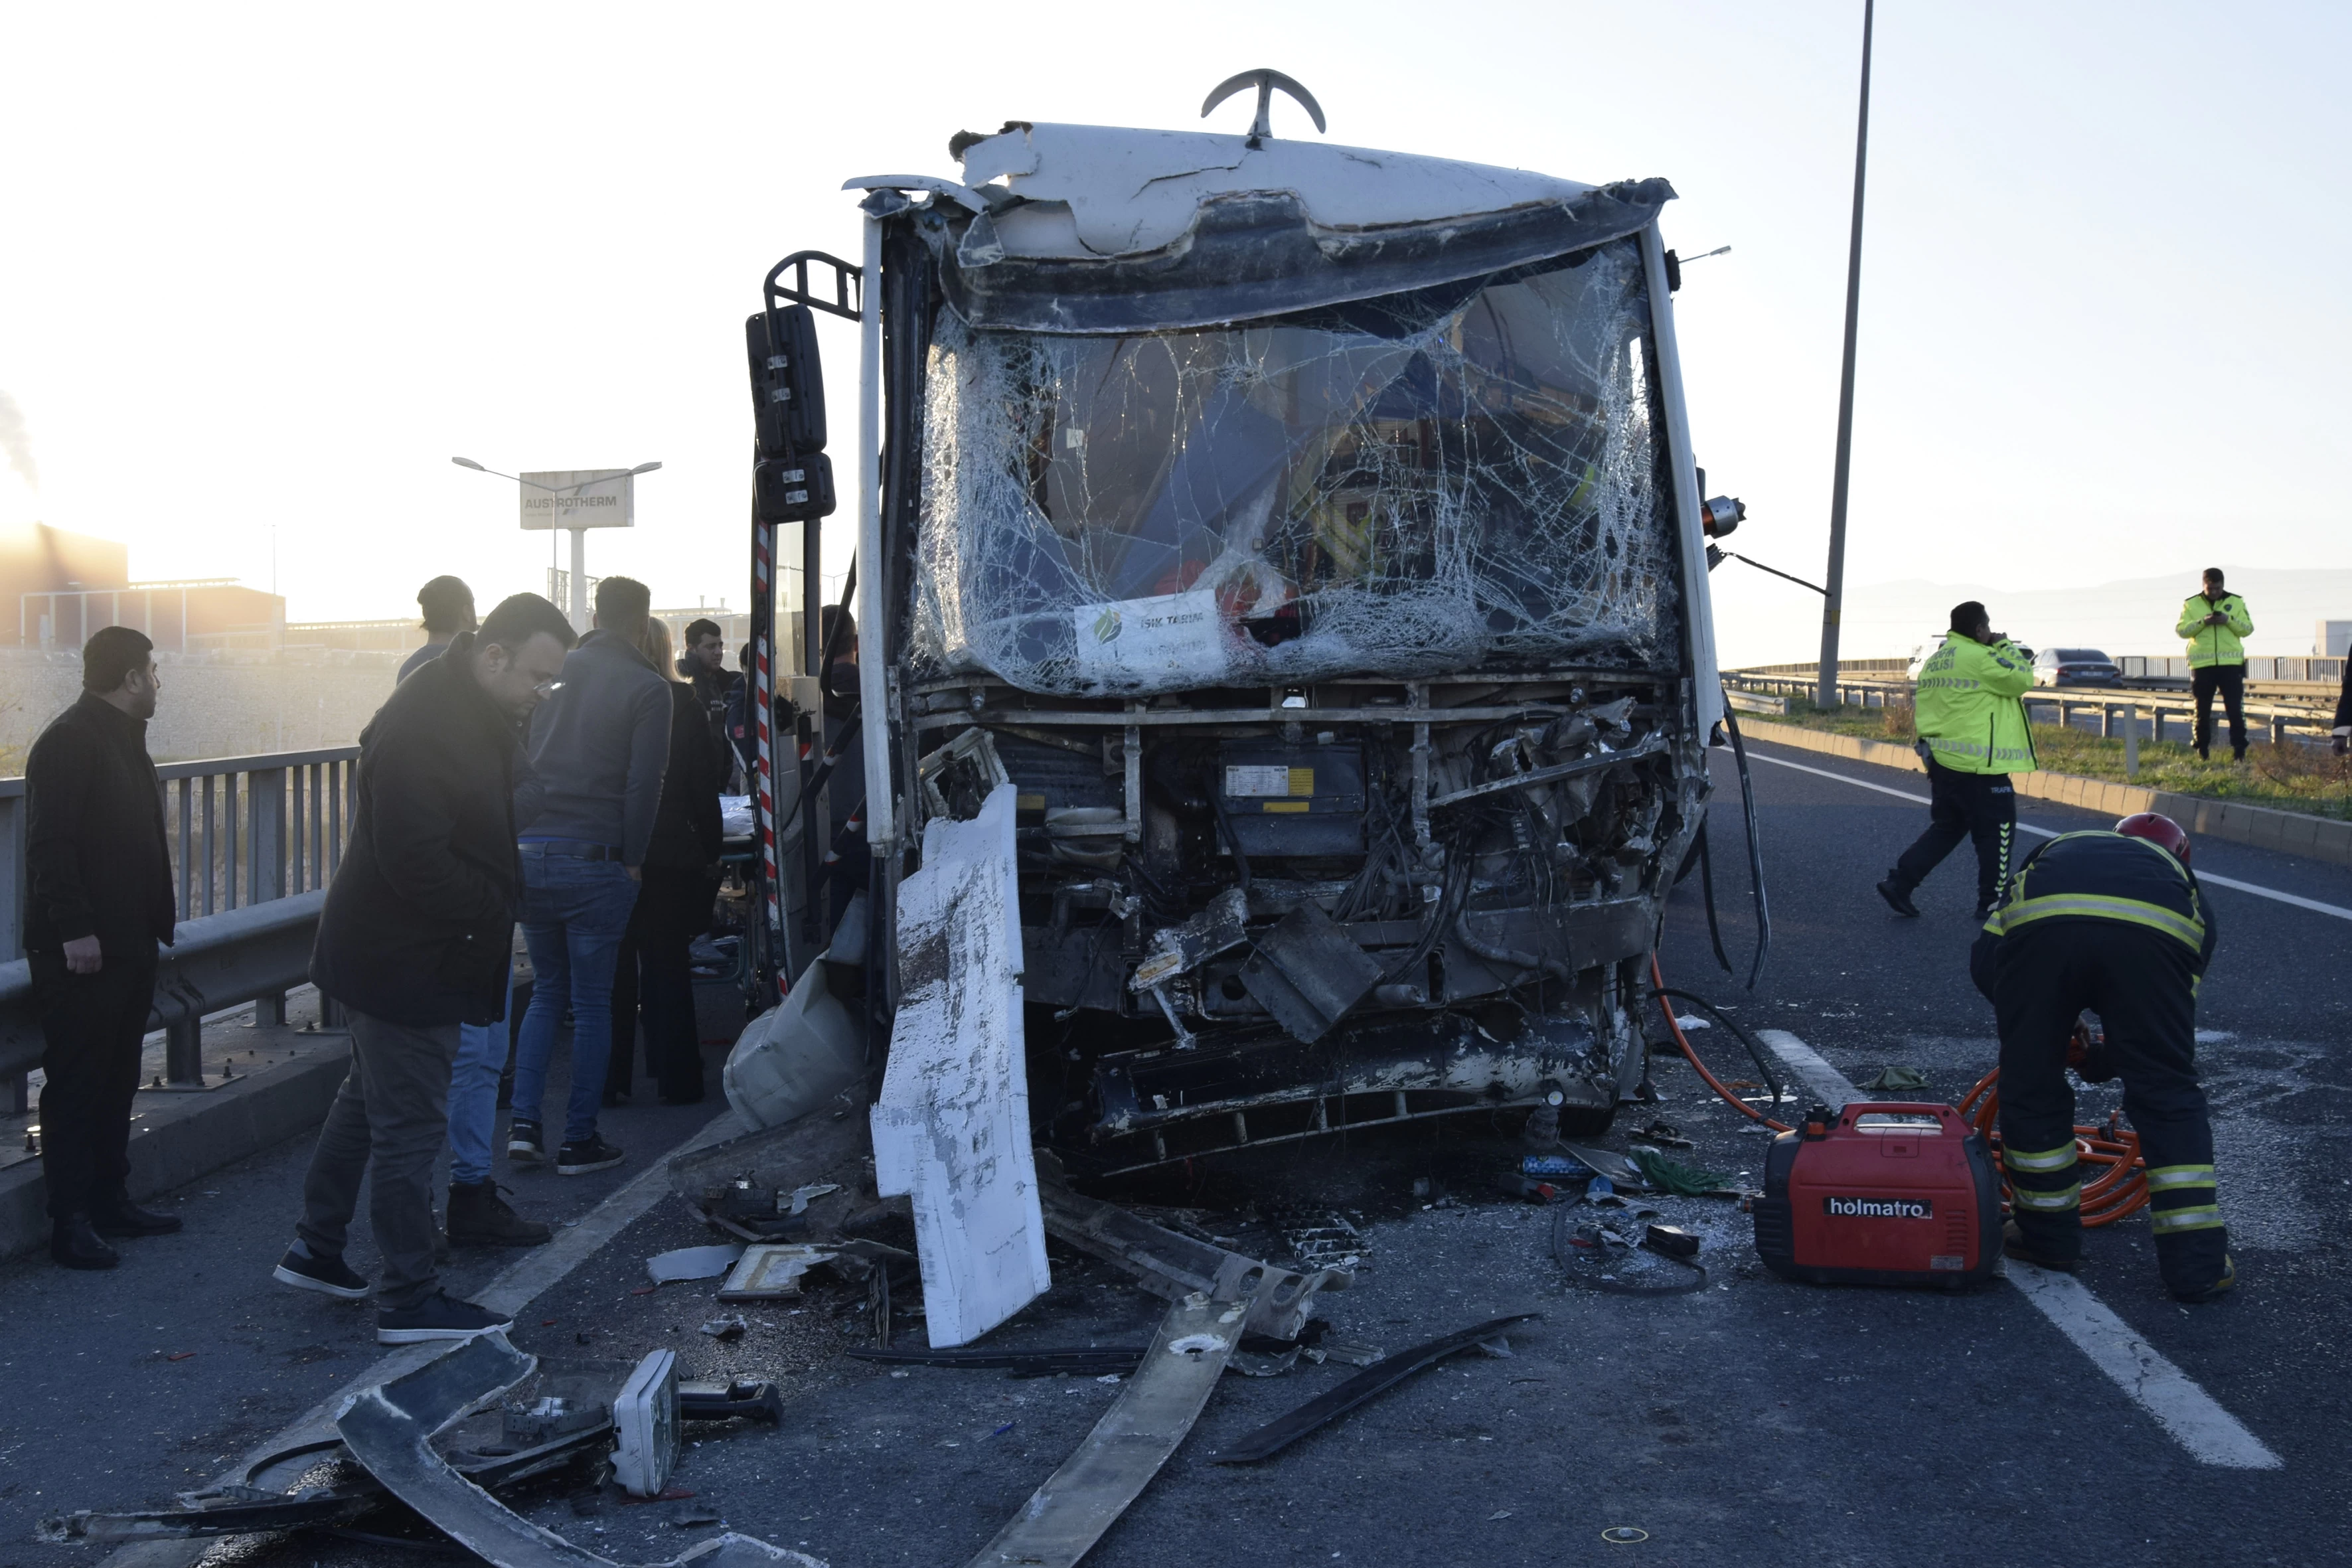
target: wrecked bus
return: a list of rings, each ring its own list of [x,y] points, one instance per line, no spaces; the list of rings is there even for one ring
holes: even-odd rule
[[[863,267],[803,253],[776,268],[752,332],[755,395],[779,432],[824,426],[806,310],[857,316],[863,337],[858,520],[856,682],[819,634],[813,516],[831,493],[809,450],[763,439],[762,497],[797,482],[806,510],[762,502],[772,524],[799,521],[805,603],[789,664],[825,675],[832,721],[803,719],[812,790],[776,792],[814,881],[772,902],[780,927],[796,896],[867,1061],[879,1062],[907,984],[899,889],[922,869],[926,825],[1009,810],[1009,899],[955,920],[1018,921],[1006,1032],[1024,1057],[1031,1129],[1073,1169],[1107,1174],[1237,1147],[1462,1111],[1554,1106],[1568,1134],[1598,1132],[1642,1079],[1646,960],[1709,795],[1704,747],[1722,711],[1706,592],[1707,526],[1677,372],[1660,178],[1596,186],[1530,173],[1272,135],[1268,99],[1297,84],[1257,71],[1258,118],[1245,135],[1022,122],[951,140],[961,175],[865,178]],[[838,931],[817,851],[855,818],[872,845],[872,875]],[[837,268],[831,289],[809,282],[811,259]],[[770,574],[793,541],[763,535]]]

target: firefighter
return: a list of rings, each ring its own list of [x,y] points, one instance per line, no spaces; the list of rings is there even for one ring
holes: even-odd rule
[[[2014,793],[2009,776],[2038,766],[2021,697],[2032,684],[2032,653],[1993,631],[1984,605],[1971,600],[1954,606],[1946,640],[1924,663],[1916,686],[1915,722],[1931,790],[1931,822],[1875,889],[1897,915],[1917,917],[1910,894],[1964,837],[1974,840],[1979,869],[1976,920],[1988,916],[2006,878],[2015,827]]]
[[[2194,747],[2201,760],[2209,760],[2212,733],[2212,699],[2219,692],[2230,725],[2233,761],[2243,763],[2249,742],[2243,710],[2245,656],[2242,638],[2252,632],[2254,626],[2242,598],[2227,592],[2222,569],[2210,567],[2203,572],[2201,590],[2185,600],[2175,631],[2187,641],[2195,706]]]
[[[2007,1253],[2041,1268],[2074,1273],[2082,1253],[2074,1092],[2067,1079],[2068,1047],[2084,1010],[2096,1014],[2105,1034],[2077,1069],[2087,1083],[2123,1079],[2124,1104],[2147,1165],[2158,1266],[2165,1287],[2180,1301],[2215,1300],[2236,1283],[2217,1198],[2211,1129],[2194,1063],[2195,994],[2217,942],[2214,921],[2190,867],[2189,836],[2169,817],[2147,812],[2123,818],[2113,830],[2059,835],[2026,857],[1971,952],[1972,978],[1995,1005],[2000,1038],[2000,1127],[2013,1215],[2005,1231]]]

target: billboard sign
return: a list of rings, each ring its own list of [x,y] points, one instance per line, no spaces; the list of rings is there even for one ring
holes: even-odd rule
[[[527,531],[634,526],[634,476],[628,469],[527,472],[520,476],[521,527]]]

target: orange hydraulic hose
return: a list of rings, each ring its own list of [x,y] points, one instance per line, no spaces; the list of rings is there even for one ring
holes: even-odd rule
[[[2105,1125],[2079,1125],[2074,1128],[2078,1164],[2097,1171],[2082,1184],[2080,1208],[2082,1224],[2088,1228],[2114,1224],[2147,1205],[2149,1199],[2146,1165],[2136,1131],[2123,1127],[2113,1112]],[[1681,1053],[1711,1089],[1730,1107],[1780,1132],[1792,1129],[1758,1111],[1721,1081],[1700,1058],[1677,1020],[1670,999],[1662,994],[1657,997]],[[1999,1068],[1982,1077],[1958,1107],[1998,1156]],[[1663,994],[1665,986],[1659,960],[1654,951],[1651,964],[1654,989]],[[2080,1060],[2080,1040],[2070,1052],[2070,1060]],[[2011,1193],[2004,1179],[2003,1200],[2006,1205]]]

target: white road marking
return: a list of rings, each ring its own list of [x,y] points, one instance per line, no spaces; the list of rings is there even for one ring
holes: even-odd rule
[[[2242,891],[2315,912],[2352,921],[2352,909],[2326,902],[2201,870],[2197,873],[2199,882]],[[1867,782],[1825,769],[1801,764],[1750,751],[1752,758],[1923,805],[1932,804],[1928,795]],[[2019,830],[2045,838],[2057,837],[2060,830],[2048,829],[2019,821]]]
[[[1811,1047],[1790,1032],[1778,1029],[1757,1030],[1757,1037],[1781,1058],[1805,1087],[1820,1101],[1836,1109],[1868,1098]]]
[[[2007,1278],[2039,1310],[2200,1462],[2222,1468],[2266,1469],[2282,1468],[2284,1461],[2184,1373],[2095,1298],[2077,1278],[2017,1263]]]
[[[2077,1278],[2017,1263],[2005,1276],[2056,1328],[2200,1462],[2222,1468],[2278,1468],[2284,1461],[2197,1384],[2095,1298]],[[1870,1099],[1801,1038],[1785,1030],[1765,1029],[1756,1033],[1814,1091],[1836,1107]]]

